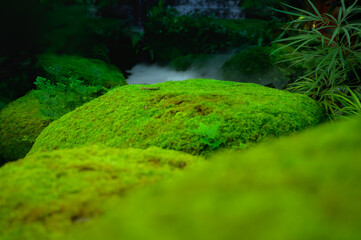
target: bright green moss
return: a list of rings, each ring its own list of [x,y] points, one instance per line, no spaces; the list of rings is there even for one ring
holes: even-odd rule
[[[40,114],[39,105],[39,101],[34,96],[34,92],[32,91],[26,95],[8,104],[5,108],[0,111],[0,158],[4,161],[9,161],[16,160],[25,156],[28,152],[35,141],[35,140],[42,130],[48,125],[50,121]]]
[[[97,223],[96,230],[84,238],[89,240],[112,239],[165,239],[169,240],[182,239],[212,240],[241,239],[262,240],[267,239],[290,240],[308,239],[349,240],[359,240],[361,235],[361,210],[360,206],[361,192],[360,184],[361,178],[361,166],[360,162],[361,150],[361,117],[352,121],[330,124],[305,132],[300,135],[280,139],[270,144],[265,144],[243,153],[216,156],[211,164],[201,170],[176,180],[133,195],[124,201],[118,211],[101,224]],[[78,240],[83,238],[73,238]]]
[[[196,79],[176,82],[169,82],[152,85],[130,85],[115,89],[100,97],[86,104],[49,125],[38,138],[30,153],[83,146],[95,143],[102,143],[110,147],[125,148],[129,147],[144,148],[151,146],[156,146],[167,149],[179,150],[193,154],[205,154],[220,148],[232,148],[243,147],[280,136],[292,133],[310,126],[315,126],[323,120],[323,113],[321,107],[313,100],[304,95],[294,94],[257,85],[204,79]],[[158,87],[158,90],[140,89],[143,87]]]
[[[97,59],[85,58],[76,56],[64,55],[61,56],[52,54],[43,54],[38,57],[38,62],[37,64],[40,69],[44,71],[44,76],[42,76],[52,80],[56,80],[60,78],[75,78],[79,80],[84,81],[85,85],[96,86],[102,86],[108,88],[121,85],[125,85],[126,83],[125,79],[121,72],[114,66]]]
[[[179,174],[182,169],[190,167],[203,159],[183,153],[155,148],[150,148],[146,150],[132,149],[115,149],[98,146],[92,146],[87,148],[67,150],[62,150],[34,155],[12,163],[8,163],[0,169],[0,225],[1,239],[24,240],[34,240],[59,238],[70,229],[75,228],[93,220],[103,213],[106,206],[115,202],[131,190],[161,179],[166,179],[175,174]]]

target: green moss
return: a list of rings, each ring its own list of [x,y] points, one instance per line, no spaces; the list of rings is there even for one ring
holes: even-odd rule
[[[82,81],[87,85],[93,86],[97,86],[99,85],[108,88],[121,85],[125,85],[126,83],[125,79],[121,72],[115,66],[107,64],[102,61],[97,59],[85,58],[76,56],[64,55],[61,56],[52,54],[43,54],[38,57],[38,61],[37,65],[40,69],[44,71],[44,77],[54,81],[55,82],[62,78],[75,78]]]
[[[34,92],[32,91],[26,95],[8,104],[5,108],[0,111],[0,157],[5,161],[9,161],[16,160],[25,156],[28,152],[35,141],[35,140],[42,130],[48,125],[50,121],[41,115],[40,112],[39,101],[34,96]]]
[[[273,47],[265,47],[253,47],[242,51],[233,57],[229,60],[222,66],[221,73],[222,77],[226,80],[238,81],[243,82],[251,82],[260,84],[265,85],[270,85],[274,87],[281,88],[287,84],[289,80],[275,64],[279,60],[278,56],[271,56],[271,54],[274,49]]]
[[[102,143],[110,147],[125,148],[129,147],[142,148],[153,146],[187,152],[193,154],[206,154],[217,149],[243,147],[291,133],[320,123],[324,118],[322,108],[313,100],[306,96],[273,89],[254,84],[249,84],[203,79],[196,79],[183,81],[161,83],[154,85],[130,85],[115,89],[75,110],[49,125],[38,138],[30,153],[75,147],[97,143]],[[155,87],[159,90],[140,89],[141,87]]]
[[[220,155],[215,157],[212,164],[201,170],[176,180],[130,196],[107,220],[94,226],[96,230],[83,239],[98,239],[194,239],[203,240],[244,239],[261,240],[265,239],[292,240],[300,239],[359,240],[361,235],[361,210],[360,206],[361,190],[360,186],[361,176],[360,158],[361,154],[361,118],[350,121],[330,124],[305,132],[301,135],[284,138],[271,144],[261,145],[242,154]]]
[[[166,179],[174,175],[180,174],[180,170],[190,167],[203,159],[183,153],[155,148],[150,148],[146,150],[132,149],[115,149],[99,146],[92,146],[87,148],[68,150],[61,150],[48,153],[37,154],[12,163],[8,163],[0,169],[0,223],[1,239],[24,240],[32,240],[61,238],[69,229],[83,226],[86,222],[90,222],[102,215],[106,206],[111,205],[132,190],[162,179]]]

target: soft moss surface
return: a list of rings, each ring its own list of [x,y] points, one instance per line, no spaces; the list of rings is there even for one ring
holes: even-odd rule
[[[115,239],[189,239],[208,240],[241,239],[262,240],[267,239],[290,240],[309,239],[346,240],[359,240],[361,235],[361,209],[360,205],[361,193],[360,183],[361,179],[361,118],[341,123],[329,124],[295,136],[280,139],[271,144],[265,144],[243,153],[216,156],[211,164],[202,169],[168,184],[163,184],[131,196],[122,203],[120,210],[116,211],[101,224],[97,223],[90,235],[86,235],[86,240]],[[78,240],[84,238],[73,238]]]
[[[99,85],[108,88],[112,87],[127,84],[124,77],[117,67],[106,63],[104,61],[97,59],[85,58],[77,56],[67,55],[44,54],[38,56],[38,61],[37,65],[45,74],[39,74],[50,79],[58,80],[61,78],[75,78],[84,81],[85,85],[89,85],[94,86]]]
[[[178,152],[156,148],[150,148],[146,150],[132,149],[115,149],[98,146],[68,150],[60,150],[47,153],[38,154],[7,164],[0,169],[0,230],[1,234],[0,239],[5,240],[16,240],[63,239],[62,237],[68,230],[73,229],[97,218],[103,214],[105,207],[114,203],[134,188],[138,188],[161,179],[166,179],[174,175],[180,174],[183,169],[189,168],[202,160],[201,158]]]
[[[3,161],[9,161],[16,160],[25,156],[32,146],[40,132],[50,123],[50,120],[41,115],[40,110],[39,101],[35,98],[33,90],[24,96],[8,104],[5,108],[0,111],[0,158]]]
[[[323,119],[323,112],[321,107],[312,99],[300,94],[294,94],[257,85],[205,79],[194,79],[184,81],[159,83],[154,85],[130,85],[115,89],[75,110],[49,125],[37,139],[30,153],[75,147],[97,143],[102,143],[110,147],[125,148],[129,147],[144,148],[151,146],[156,146],[167,149],[179,150],[193,154],[205,154],[221,148],[244,148],[250,145],[294,132],[320,123]],[[154,90],[142,89],[143,88],[155,88]]]
[[[221,71],[221,75],[223,79],[228,80],[244,82],[251,82],[260,84],[265,85],[269,85],[280,89],[285,86],[288,82],[288,80],[281,70],[276,66],[276,62],[280,60],[278,56],[270,55],[275,49],[272,47],[258,46],[260,47],[254,47],[244,50],[240,52],[225,63],[222,67]]]

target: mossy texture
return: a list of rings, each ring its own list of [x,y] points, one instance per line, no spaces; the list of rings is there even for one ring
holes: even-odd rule
[[[257,147],[242,154],[218,155],[210,165],[201,170],[167,184],[163,184],[131,196],[122,203],[122,207],[101,224],[97,223],[96,229],[87,240],[114,239],[187,239],[210,240],[239,239],[260,240],[267,239],[290,240],[308,239],[349,240],[359,240],[361,235],[361,210],[360,206],[361,192],[360,184],[361,178],[360,158],[361,154],[361,118],[351,121],[326,125],[310,131]]]
[[[50,123],[50,120],[41,115],[40,110],[39,101],[35,98],[33,90],[24,96],[8,104],[5,108],[0,111],[0,157],[5,161],[9,161],[16,160],[25,156],[32,146],[40,132]]]
[[[44,54],[38,56],[38,61],[37,66],[44,72],[43,77],[47,77],[47,78],[52,80],[56,80],[60,78],[75,78],[84,82],[85,85],[95,86],[99,85],[104,87],[109,88],[116,86],[125,85],[126,81],[124,77],[117,67],[106,63],[103,61],[97,59],[85,58],[77,56],[67,55]]]
[[[146,150],[132,149],[114,149],[95,145],[87,148],[67,150],[60,150],[48,153],[37,154],[12,163],[7,164],[0,169],[0,231],[2,240],[16,240],[63,239],[62,236],[69,230],[80,226],[95,219],[104,212],[105,206],[112,205],[131,190],[161,179],[166,179],[174,175],[180,174],[182,169],[189,168],[202,160],[201,158],[178,152],[156,148],[150,148]]]
[[[115,89],[75,110],[49,125],[38,138],[29,154],[56,149],[72,148],[95,143],[101,143],[111,147],[124,148],[130,147],[145,148],[152,146],[182,151],[197,155],[205,154],[218,149],[244,147],[319,124],[323,119],[323,112],[321,107],[312,99],[300,94],[294,94],[257,85],[204,79],[193,79],[184,81],[159,83],[154,85],[129,85]]]

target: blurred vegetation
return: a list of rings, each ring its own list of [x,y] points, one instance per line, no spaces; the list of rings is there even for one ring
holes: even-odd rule
[[[278,21],[266,21],[258,19],[230,20],[221,20],[206,16],[196,15],[188,15],[180,16],[176,10],[168,6],[164,6],[160,0],[158,6],[153,7],[148,14],[148,18],[144,26],[144,35],[141,42],[139,42],[140,50],[147,51],[152,60],[160,62],[167,62],[173,60],[178,57],[191,54],[210,53],[214,53],[231,49],[238,48],[244,45],[260,45],[269,43],[275,39],[281,31],[276,30],[280,27]]]
[[[133,30],[131,24],[125,20],[92,16],[89,5],[94,2],[99,8],[114,4],[112,0],[95,1],[47,0],[20,0],[18,1],[0,1],[0,27],[2,34],[0,41],[0,81],[1,102],[6,103],[23,95],[34,87],[33,83],[39,74],[35,65],[37,61],[37,55],[45,52],[49,53],[79,55],[85,57],[97,58],[116,65],[123,71],[133,66],[136,61],[136,52],[132,44]]]
[[[37,64],[41,78],[39,76],[34,83],[37,88],[35,95],[40,101],[42,114],[48,117],[52,120],[56,120],[62,116],[87,102],[105,93],[110,89],[117,86],[121,86],[126,84],[125,78],[119,70],[114,66],[106,63],[98,59],[92,59],[75,56],[65,55],[60,56],[52,54],[40,55]]]

